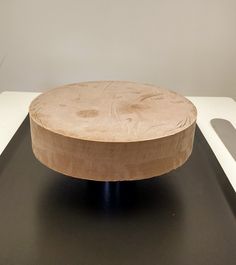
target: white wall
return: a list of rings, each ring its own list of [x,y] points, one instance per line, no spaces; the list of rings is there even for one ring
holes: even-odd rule
[[[236,96],[236,0],[142,0],[99,0],[0,0],[0,91],[7,90],[42,90],[62,84],[87,80],[114,79],[130,80],[157,84],[180,92],[186,95],[199,95]]]

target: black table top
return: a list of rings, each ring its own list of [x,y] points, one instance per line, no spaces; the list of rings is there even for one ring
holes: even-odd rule
[[[193,152],[189,160],[180,168],[163,176],[141,181],[108,183],[81,180],[68,177],[53,171],[40,164],[33,155],[30,141],[29,122],[27,118],[0,157],[0,264],[7,265],[24,264],[28,265],[49,264],[64,265],[77,264],[86,265],[93,264],[104,265],[161,264],[230,265],[236,264],[236,198],[235,193],[209,146],[197,127]]]

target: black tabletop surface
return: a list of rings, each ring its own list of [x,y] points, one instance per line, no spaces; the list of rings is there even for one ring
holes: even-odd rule
[[[0,157],[0,264],[7,265],[45,265],[49,264],[56,265],[72,265],[76,264],[87,265],[93,264],[100,265],[165,264],[198,265],[211,264],[218,265],[236,265],[236,196],[227,178],[199,129],[197,127],[193,152],[189,160],[180,168],[168,174],[148,180],[116,183],[87,181],[71,178],[50,170],[38,162],[32,153],[28,117],[24,122]]]

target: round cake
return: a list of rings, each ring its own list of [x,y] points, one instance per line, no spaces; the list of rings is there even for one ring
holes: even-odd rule
[[[52,89],[40,95],[32,101],[29,110],[31,130],[32,148],[36,158],[49,168],[72,177],[102,181],[115,181],[143,179],[161,175],[179,167],[187,160],[191,153],[193,144],[197,112],[195,106],[186,98],[172,91],[151,85],[124,81],[98,81],[72,84]]]

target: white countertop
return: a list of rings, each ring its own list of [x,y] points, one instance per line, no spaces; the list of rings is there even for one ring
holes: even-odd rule
[[[236,191],[236,162],[223,143],[209,122],[215,118],[222,118],[230,121],[236,129],[236,103],[233,99],[225,97],[188,97],[195,105],[197,107],[198,113],[197,123],[221,165],[235,191]],[[0,94],[0,154],[1,154],[27,115],[30,102],[41,93],[31,92],[21,92],[7,91]]]

